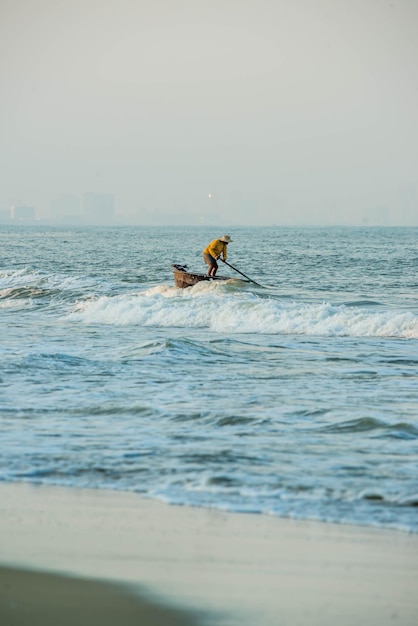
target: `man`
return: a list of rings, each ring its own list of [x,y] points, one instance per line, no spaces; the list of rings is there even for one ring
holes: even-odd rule
[[[203,258],[206,264],[209,266],[207,274],[210,277],[215,277],[218,267],[217,261],[221,256],[224,261],[227,259],[227,245],[233,240],[227,235],[223,235],[221,238],[213,240],[203,251]]]

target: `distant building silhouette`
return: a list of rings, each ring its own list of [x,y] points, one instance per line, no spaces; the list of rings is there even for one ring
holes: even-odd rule
[[[84,193],[83,200],[83,205],[82,214],[85,222],[92,224],[108,224],[114,222],[115,208],[114,196],[111,194],[104,194],[92,192]]]
[[[4,224],[5,223],[9,223],[11,220],[11,210],[9,209],[7,210],[0,210],[0,223]]]
[[[10,210],[10,216],[13,221],[34,221],[36,218],[36,214],[34,206],[16,205],[18,206],[12,206]]]
[[[68,223],[77,223],[81,222],[80,200],[74,193],[67,193],[60,196],[51,202],[51,207],[53,218]]]

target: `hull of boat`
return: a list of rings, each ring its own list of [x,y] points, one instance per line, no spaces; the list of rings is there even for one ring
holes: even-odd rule
[[[179,288],[185,288],[193,286],[199,282],[206,281],[224,281],[231,280],[231,278],[223,276],[208,277],[207,275],[203,274],[188,272],[184,266],[177,265],[173,265],[173,270],[175,286]]]

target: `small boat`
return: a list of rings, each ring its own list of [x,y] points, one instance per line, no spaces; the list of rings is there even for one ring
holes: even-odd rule
[[[186,288],[194,285],[202,281],[225,281],[232,280],[232,277],[218,276],[210,277],[205,274],[195,273],[189,272],[186,265],[173,264],[172,267],[173,267],[174,279],[176,287],[181,288]]]

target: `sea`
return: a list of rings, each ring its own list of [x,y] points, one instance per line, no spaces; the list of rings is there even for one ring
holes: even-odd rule
[[[259,284],[248,282],[233,269],[221,264],[219,274],[230,276],[230,282],[203,282],[185,290],[174,287],[172,263],[187,264],[191,271],[205,272],[201,250],[224,231],[215,227],[107,227],[28,225],[0,226],[0,481],[128,491],[170,503],[307,520],[353,524],[418,532],[418,228],[229,227],[228,263]]]

